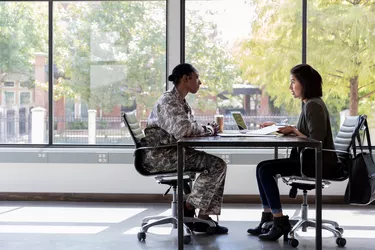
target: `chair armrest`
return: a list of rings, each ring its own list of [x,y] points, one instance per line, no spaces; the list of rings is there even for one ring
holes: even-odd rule
[[[339,153],[346,154],[350,155],[352,153],[345,151],[333,149],[322,149],[322,151],[333,152]]]
[[[307,176],[303,174],[303,152],[304,154],[305,150],[310,149],[314,149],[315,151],[315,148],[310,147],[307,147],[303,148],[300,152],[300,172],[302,177],[304,178],[308,178]],[[334,152],[343,154],[347,154],[350,158],[351,154],[352,153],[340,150],[332,149],[322,149],[322,151],[329,152]]]

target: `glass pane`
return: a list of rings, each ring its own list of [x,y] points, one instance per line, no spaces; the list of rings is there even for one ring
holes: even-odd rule
[[[4,102],[5,106],[11,106],[15,104],[15,96],[13,91],[4,91]]]
[[[166,1],[92,1],[88,2],[74,1],[70,2],[55,2],[54,7],[54,58],[55,62],[54,105],[54,143],[61,144],[133,144],[126,129],[121,126],[121,111],[127,111],[136,110],[138,118],[143,124],[157,99],[165,89],[166,81]]]
[[[324,97],[332,115],[336,118],[332,126],[339,127],[345,116],[350,115],[366,114],[368,117],[370,132],[373,141],[375,141],[375,58],[375,18],[374,11],[375,5],[374,1],[308,1],[308,63],[314,66],[322,73],[324,92]]]
[[[46,131],[48,108],[48,78],[46,73],[48,53],[48,2],[8,2],[0,1],[0,82],[2,94],[0,96],[2,99],[0,109],[0,144],[27,143],[35,143],[42,144],[48,142],[48,134]],[[28,92],[30,96],[27,102],[24,102],[23,92]]]
[[[196,119],[205,122],[211,122],[215,113],[225,114],[225,122],[224,129],[237,129],[231,115],[231,111],[240,111],[244,116],[246,125],[251,129],[257,128],[260,122],[271,120],[278,122],[288,119],[290,123],[296,122],[301,107],[299,102],[293,99],[288,88],[289,84],[289,70],[295,65],[301,62],[301,40],[302,34],[301,15],[301,1],[295,0],[278,1],[249,0],[199,0],[186,2],[186,61],[195,65],[199,72],[203,83],[200,91],[189,100],[195,110]]]
[[[20,105],[27,105],[31,103],[31,92],[21,92],[20,95]]]

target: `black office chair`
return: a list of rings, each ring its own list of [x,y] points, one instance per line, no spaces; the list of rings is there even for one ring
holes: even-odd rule
[[[173,228],[177,228],[177,207],[177,172],[153,172],[151,173],[143,167],[143,162],[145,151],[158,149],[160,148],[175,147],[178,145],[169,145],[153,147],[142,147],[141,140],[144,136],[144,134],[138,122],[134,111],[122,113],[122,116],[136,147],[134,154],[134,165],[137,171],[142,175],[150,177],[153,176],[158,184],[170,185],[164,195],[168,194],[168,193],[172,187],[173,191],[171,206],[172,216],[150,216],[143,218],[140,231],[137,235],[139,241],[145,241],[146,237],[146,233],[150,227],[165,224],[172,224]],[[195,176],[197,172],[189,172],[187,170],[184,174],[184,193],[188,195],[191,191],[191,185],[193,180],[195,180]],[[216,227],[213,222],[196,218],[188,217],[184,217],[184,223],[202,222],[207,224],[211,227]],[[184,224],[184,244],[188,244],[191,240],[191,235],[192,233],[189,227]]]
[[[322,151],[335,152],[340,160],[340,163],[344,171],[337,177],[330,179],[323,179],[322,184],[322,188],[328,187],[331,183],[331,181],[343,181],[348,178],[348,174],[347,170],[350,166],[350,160],[352,157],[352,146],[352,137],[356,135],[363,128],[364,122],[367,117],[364,115],[359,116],[350,116],[346,117],[334,141],[335,150],[329,149],[322,149]],[[305,148],[300,152],[301,166],[301,176],[282,177],[283,182],[292,187],[288,196],[295,199],[299,189],[303,191],[303,202],[301,205],[301,217],[295,217],[291,219],[291,224],[294,225],[289,234],[288,244],[293,247],[297,247],[299,243],[297,239],[295,239],[295,232],[302,227],[302,231],[305,232],[307,227],[315,227],[315,220],[308,218],[308,214],[307,191],[315,189],[315,178],[306,177],[303,173],[303,155],[304,151],[312,148]],[[336,244],[342,247],[346,245],[346,239],[342,237],[343,230],[337,222],[329,220],[322,220],[322,228],[333,233],[336,238]],[[264,226],[269,228],[269,224]]]

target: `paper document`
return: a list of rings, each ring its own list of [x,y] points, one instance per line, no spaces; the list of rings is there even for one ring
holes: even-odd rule
[[[276,136],[279,134],[273,133],[279,130],[278,129],[285,126],[281,126],[274,125],[255,130],[227,130],[222,133],[217,134],[220,136],[227,137],[233,136],[234,137],[245,137],[264,136]]]
[[[281,126],[272,125],[272,126],[265,127],[260,129],[249,131],[246,132],[246,134],[252,134],[265,135],[270,134],[274,132],[278,131],[279,127],[283,127]]]
[[[261,134],[257,134],[241,133],[219,133],[218,135],[222,137],[274,137],[278,135],[275,134],[265,134],[267,135]]]

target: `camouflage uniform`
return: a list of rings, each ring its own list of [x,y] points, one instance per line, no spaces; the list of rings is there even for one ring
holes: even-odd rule
[[[149,118],[147,126],[145,130],[145,137],[141,142],[142,146],[155,146],[173,144],[177,143],[177,140],[186,136],[201,136],[206,134],[206,130],[203,125],[196,122],[193,117],[191,109],[185,99],[181,97],[175,86],[173,89],[164,93],[159,99],[155,105]],[[201,172],[195,182],[192,191],[187,200],[187,202],[200,209],[200,214],[211,215],[220,215],[227,165],[221,158],[208,154],[202,151],[198,151],[188,147],[185,152],[185,171],[197,171]],[[149,151],[145,154],[143,164],[146,170],[150,172],[176,172],[177,168],[177,147],[168,148]]]

